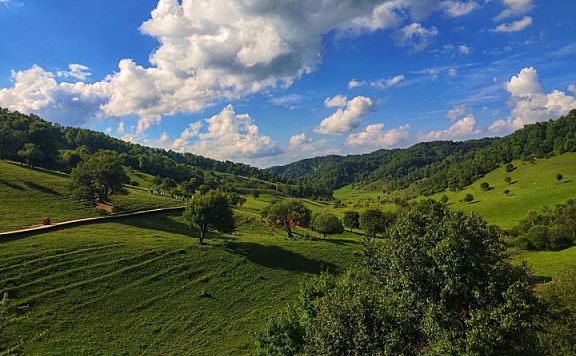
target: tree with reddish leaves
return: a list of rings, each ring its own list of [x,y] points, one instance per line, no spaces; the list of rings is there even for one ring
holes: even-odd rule
[[[289,199],[274,203],[263,212],[263,216],[270,226],[284,229],[287,233],[289,238],[293,238],[292,230],[296,227],[307,227],[310,225],[311,217],[311,210],[305,207],[301,201],[296,199]]]

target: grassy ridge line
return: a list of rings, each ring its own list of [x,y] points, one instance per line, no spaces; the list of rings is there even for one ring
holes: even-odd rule
[[[0,161],[0,231],[11,231],[35,225],[41,224],[44,217],[50,217],[53,223],[104,215],[104,211],[90,207],[70,196],[68,188],[68,176],[62,173],[41,169],[31,169],[12,162]],[[175,199],[150,194],[147,189],[134,187],[127,187],[129,194],[113,197],[112,202],[117,212],[127,212],[179,206],[182,202]],[[143,187],[151,184],[153,177],[137,172],[134,177]]]

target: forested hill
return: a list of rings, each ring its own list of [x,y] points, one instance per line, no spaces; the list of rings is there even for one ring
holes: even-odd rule
[[[286,181],[274,173],[247,165],[228,161],[223,162],[188,153],[180,153],[147,147],[126,142],[109,136],[101,132],[78,128],[66,127],[48,122],[35,115],[26,115],[0,108],[0,159],[23,160],[23,155],[33,161],[34,165],[61,171],[69,171],[77,164],[80,159],[82,151],[93,152],[105,149],[117,151],[121,155],[126,165],[153,175],[172,178],[178,181],[183,181],[191,178],[190,167],[249,177],[253,177],[273,182]]]
[[[420,194],[428,195],[448,188],[456,190],[464,187],[497,167],[514,159],[524,159],[529,160],[563,153],[576,151],[576,109],[567,115],[556,120],[529,125],[503,138],[489,138],[459,142],[441,141],[420,143],[406,149],[382,150],[362,155],[320,157],[299,161],[283,166],[269,168],[271,172],[306,182],[312,182],[334,189],[353,183],[366,184],[376,182],[378,187],[390,191],[404,188],[411,184],[416,183]]]

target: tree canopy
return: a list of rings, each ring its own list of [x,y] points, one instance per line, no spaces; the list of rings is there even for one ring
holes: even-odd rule
[[[311,221],[311,210],[306,207],[300,200],[294,199],[287,199],[272,204],[263,212],[263,216],[270,226],[284,229],[287,233],[289,238],[293,238],[292,229],[297,226],[308,227]]]
[[[112,194],[121,194],[126,192],[123,185],[129,183],[129,178],[125,172],[120,157],[115,151],[104,150],[91,155],[77,165],[72,171],[70,177],[70,187],[73,193],[78,197],[92,203],[97,199],[101,201],[106,201]]]
[[[321,233],[325,239],[327,235],[338,234],[343,232],[344,230],[342,223],[339,218],[334,215],[330,213],[322,213],[315,216],[312,225],[313,229]]]
[[[513,266],[508,261],[497,228],[489,226],[479,217],[449,210],[445,205],[432,201],[425,201],[415,206],[403,209],[394,225],[387,229],[383,240],[367,240],[361,266],[339,278],[324,275],[311,281],[303,288],[297,301],[286,311],[271,321],[258,337],[259,351],[263,354],[379,355],[384,354],[448,354],[456,355],[537,354],[539,349],[535,328],[531,325],[537,313],[536,301],[526,273],[522,267]]]
[[[229,197],[225,192],[212,190],[204,194],[198,194],[193,196],[188,203],[183,216],[190,227],[196,227],[200,230],[199,243],[204,245],[204,240],[209,228],[225,233],[233,231],[235,226],[235,222],[233,212],[230,203]]]

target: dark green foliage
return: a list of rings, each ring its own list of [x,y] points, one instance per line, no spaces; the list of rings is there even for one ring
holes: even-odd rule
[[[512,232],[515,236],[513,243],[520,248],[528,250],[558,250],[573,246],[576,242],[576,200],[569,200],[565,204],[557,205],[555,209],[551,209],[546,207],[540,212],[531,210],[528,214]]]
[[[466,194],[463,200],[464,202],[468,202],[469,203],[474,201],[474,196],[472,194],[468,193],[469,194]]]
[[[562,174],[557,174],[556,176],[556,180],[560,182],[561,180],[562,182],[563,178]]]
[[[505,166],[506,173],[507,172],[509,173],[515,170],[517,168],[511,163],[507,163]]]
[[[359,229],[360,227],[360,215],[358,212],[354,211],[347,211],[344,213],[343,222],[344,226],[350,229],[350,230],[355,229]]]
[[[554,277],[553,281],[545,285],[541,292],[542,297],[548,308],[548,314],[543,321],[542,332],[540,336],[543,345],[547,354],[554,355],[576,355],[576,321],[576,268],[572,268],[564,271]]]
[[[308,227],[311,221],[311,210],[304,206],[304,205],[301,201],[294,199],[288,199],[274,203],[268,207],[263,213],[263,217],[271,227],[278,227],[284,229],[287,233],[289,238],[293,238],[292,229],[297,226]]]
[[[104,150],[97,152],[78,164],[72,171],[70,177],[70,188],[74,195],[90,203],[94,203],[97,199],[101,201],[106,201],[112,194],[122,194],[126,192],[122,185],[129,183],[129,178],[125,172],[118,154],[113,151]]]
[[[314,230],[320,232],[325,239],[327,235],[343,233],[344,229],[342,223],[336,216],[330,213],[323,213],[315,216],[313,221],[312,226]]]
[[[40,164],[44,160],[45,156],[39,146],[33,143],[26,143],[17,153],[18,157],[23,161],[29,166],[34,166]]]
[[[440,202],[444,204],[446,204],[449,200],[448,196],[447,195],[443,195],[440,199]]]
[[[203,245],[207,230],[212,229],[225,233],[233,231],[235,226],[233,212],[229,205],[229,198],[226,193],[219,191],[210,191],[205,194],[196,195],[189,201],[183,216],[187,223],[192,227],[196,227],[200,230],[199,243]]]
[[[485,191],[490,190],[490,186],[488,182],[483,182],[483,184],[482,182],[480,186],[481,188],[481,189]]]
[[[230,195],[229,193],[229,202],[231,206],[242,206],[245,202],[246,204],[246,198],[245,198],[240,195],[235,193],[231,193]]]
[[[442,204],[432,201],[427,201],[401,211],[395,224],[386,231],[384,240],[367,241],[362,265],[338,280],[325,276],[313,280],[304,287],[297,302],[280,318],[271,322],[268,327],[258,338],[259,351],[263,354],[357,355],[430,354],[467,355],[538,354],[539,348],[532,323],[537,314],[536,301],[525,270],[508,264],[498,229],[489,226],[479,217],[451,211]]]
[[[388,212],[384,212],[378,209],[368,209],[360,215],[360,227],[366,235],[376,239],[377,234],[385,232],[388,227],[393,224],[396,217],[395,213]]]
[[[510,176],[506,176],[508,177],[505,177],[505,182],[509,184],[513,183],[512,182],[512,178]]]
[[[507,195],[510,194],[510,190],[508,189],[506,189],[502,192]]]

